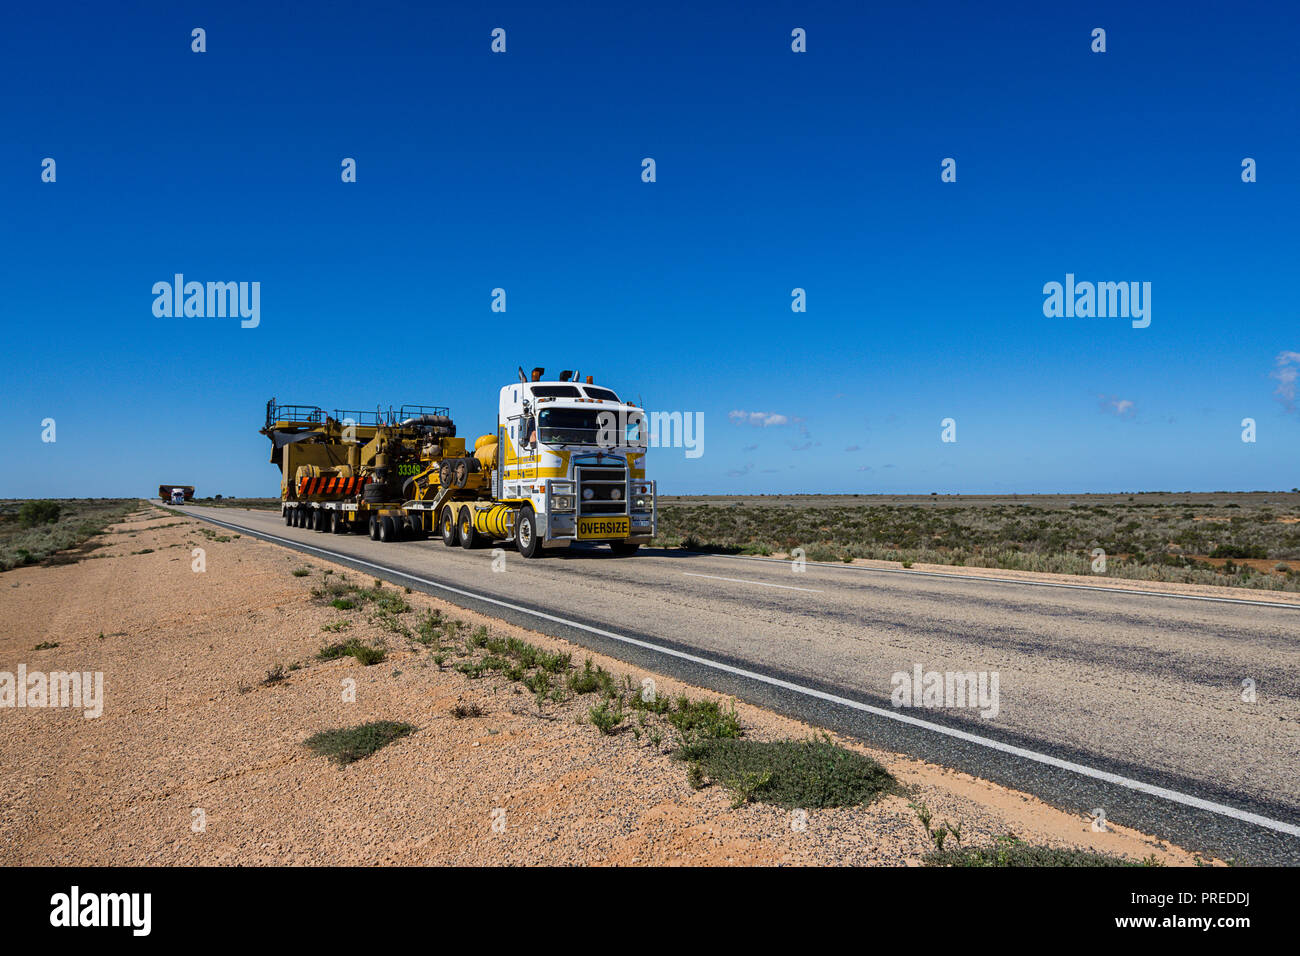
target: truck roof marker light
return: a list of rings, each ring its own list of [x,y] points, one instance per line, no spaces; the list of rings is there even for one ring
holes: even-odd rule
[[[572,370],[563,370],[560,375],[560,382],[568,382],[573,373]]]
[[[593,376],[589,375],[586,378],[586,384],[594,384],[593,380]]]
[[[545,373],[545,367],[536,367],[532,369],[531,382],[536,382],[540,381]]]

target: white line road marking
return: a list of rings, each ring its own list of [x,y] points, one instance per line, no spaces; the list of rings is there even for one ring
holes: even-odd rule
[[[853,709],[920,728],[1149,795],[1300,838],[1299,826],[1193,796],[960,730],[929,722],[907,714],[880,708],[742,668],[612,632],[417,576],[389,567],[249,528],[195,515],[199,519],[221,526],[307,549],[323,555],[386,572],[478,601],[557,623],[616,641]]]
[[[777,588],[819,593],[823,593],[821,589],[815,589],[753,581],[748,580],[704,574],[688,572],[682,572],[684,575],[697,577],[714,579],[757,586]]]

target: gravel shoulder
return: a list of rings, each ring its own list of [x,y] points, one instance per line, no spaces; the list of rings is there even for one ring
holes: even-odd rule
[[[102,716],[90,720],[72,709],[0,709],[0,863],[7,865],[553,864],[681,865],[917,865],[933,845],[908,802],[925,803],[938,821],[961,822],[965,845],[984,845],[1009,832],[1031,842],[1190,865],[1197,859],[1181,849],[1120,826],[1094,833],[1088,818],[1057,810],[1028,795],[971,776],[841,741],[883,763],[912,792],[863,807],[807,811],[807,817],[761,803],[736,807],[720,785],[694,790],[668,739],[657,745],[628,731],[605,736],[580,718],[590,700],[537,706],[531,696],[500,676],[470,677],[434,662],[429,649],[386,631],[362,610],[338,610],[312,598],[311,590],[329,576],[357,572],[149,507],[111,529],[78,564],[21,568],[0,575],[0,671],[102,671],[105,699]],[[713,698],[717,695],[418,593],[402,594],[414,614],[428,609],[597,664],[640,685],[651,677],[659,694]],[[341,768],[302,746],[314,732],[379,720],[406,721],[418,729],[359,762]],[[817,728],[738,702],[739,719],[752,739],[808,738]],[[367,668],[352,658],[317,661],[317,650],[343,636],[387,644],[387,659]],[[321,629],[342,618],[353,622],[339,635]],[[476,704],[483,715],[457,719],[455,711]],[[193,571],[194,549],[202,549],[205,571]],[[287,669],[285,679],[264,683],[277,666]],[[355,702],[343,700],[354,681]]]

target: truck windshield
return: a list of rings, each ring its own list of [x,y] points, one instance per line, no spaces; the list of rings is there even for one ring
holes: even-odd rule
[[[538,418],[539,426],[539,440],[543,443],[566,443],[595,444],[599,427],[598,417],[599,413],[597,409],[548,408],[540,411]]]
[[[624,444],[636,446],[644,444],[643,416],[638,412],[618,412],[608,409],[547,408],[539,413],[539,440],[543,443],[599,444],[608,447]],[[618,439],[620,418],[624,429],[622,442]]]

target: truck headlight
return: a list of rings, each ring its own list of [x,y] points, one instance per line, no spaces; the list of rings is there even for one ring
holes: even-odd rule
[[[647,495],[639,495],[633,498],[633,510],[638,511],[651,511],[653,499]]]
[[[560,512],[574,511],[574,499],[572,495],[560,495],[552,497],[552,505],[555,511]]]

